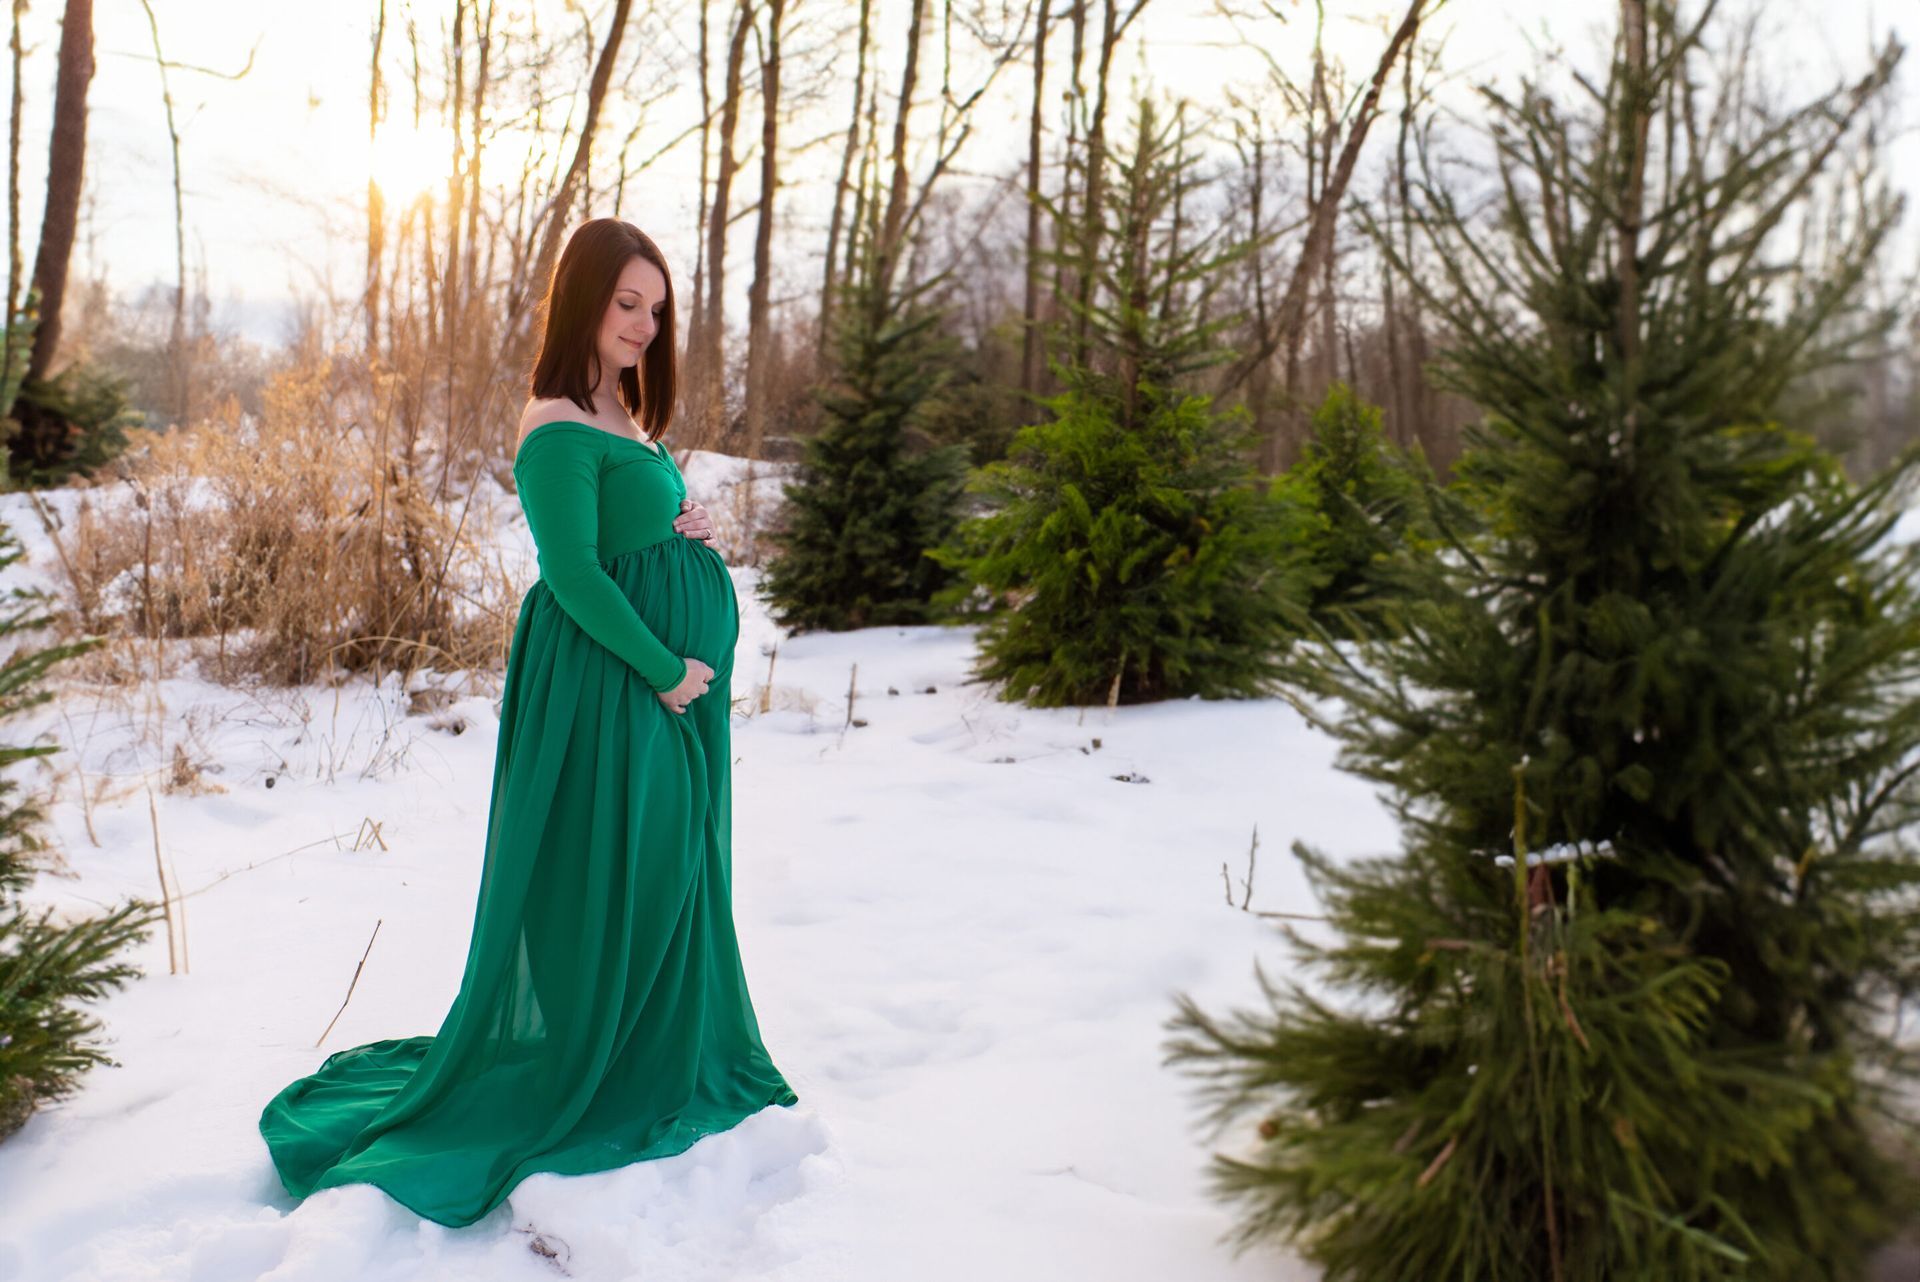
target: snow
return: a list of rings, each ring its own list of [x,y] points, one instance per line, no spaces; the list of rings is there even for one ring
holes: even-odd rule
[[[1216,1139],[1202,1129],[1194,1079],[1161,1061],[1175,991],[1218,1013],[1260,1000],[1252,963],[1285,972],[1274,924],[1226,903],[1221,864],[1239,881],[1258,825],[1252,909],[1315,913],[1291,842],[1356,856],[1393,847],[1394,827],[1368,784],[1332,769],[1333,747],[1281,699],[1039,711],[1001,702],[968,678],[973,629],[888,627],[780,640],[767,712],[759,700],[778,630],[754,595],[755,569],[734,570],[744,620],[734,684],[734,913],[762,1035],[801,1102],[767,1109],[673,1157],[587,1176],[530,1176],[488,1219],[454,1231],[417,1218],[370,1184],[324,1190],[297,1205],[281,1190],[255,1123],[268,1098],[337,1048],[436,1030],[458,987],[477,888],[495,742],[499,674],[476,674],[436,713],[413,716],[398,680],[286,691],[221,688],[183,668],[152,690],[67,694],[8,725],[9,743],[47,732],[63,751],[23,768],[33,790],[59,789],[48,830],[69,868],[39,877],[30,899],[82,914],[156,889],[155,836],[185,893],[189,972],[170,975],[164,928],[131,955],[146,975],[97,1004],[111,1066],[0,1145],[0,1280],[139,1282],[674,1278],[675,1282],[875,1282],[1059,1278],[1305,1281],[1312,1271],[1274,1248],[1230,1253],[1231,1211],[1205,1193],[1208,1155],[1242,1145],[1249,1122]],[[8,574],[46,582],[56,562],[25,496],[5,495],[0,513],[35,554]],[[483,549],[528,567],[526,532],[512,504],[478,506]],[[218,791],[164,791],[178,745]],[[687,469],[694,498],[720,492],[725,460],[696,457]],[[315,1046],[366,953],[350,1002],[320,1046]],[[88,829],[72,770],[98,795]],[[856,663],[858,693],[849,728],[845,694]]]

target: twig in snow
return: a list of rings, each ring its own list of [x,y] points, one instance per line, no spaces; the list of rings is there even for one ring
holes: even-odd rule
[[[1227,904],[1263,918],[1321,922],[1328,920],[1325,916],[1266,910],[1250,910],[1249,906],[1258,844],[1258,829],[1256,824],[1253,829],[1248,859],[1248,873],[1243,882],[1243,892],[1241,903],[1234,905],[1232,884],[1226,861],[1222,862],[1221,869]]]
[[[90,795],[80,753],[75,751],[73,769],[79,785],[79,796],[88,837],[97,849],[102,845],[95,827]],[[71,719],[63,703],[60,710],[62,718],[68,728],[68,742],[73,742],[77,738]]]
[[[183,973],[186,968],[185,912],[182,904],[177,923],[174,909],[177,887],[171,889],[163,858],[158,827],[157,808],[149,782],[146,787],[148,798],[157,877],[160,885],[162,904],[167,933],[170,974]]]
[[[774,671],[779,645],[777,637],[769,653],[769,667],[767,677],[761,693],[759,712],[763,714],[770,712],[771,706],[771,693],[773,686]]]
[[[314,1045],[317,1049],[322,1043],[348,1005],[366,959],[369,954],[383,919],[377,919],[376,925],[360,960],[357,965],[342,1005]]]
[[[851,666],[847,699],[847,711],[846,718],[839,736],[839,743],[843,744],[846,731],[852,725],[864,725],[865,721],[855,721],[853,714],[857,690],[857,662]]]

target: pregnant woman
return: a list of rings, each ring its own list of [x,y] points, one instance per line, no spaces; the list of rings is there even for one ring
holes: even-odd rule
[[[296,1198],[335,1184],[372,1183],[420,1215],[451,1227],[479,1220],[531,1172],[586,1173],[673,1154],[769,1105],[798,1103],[760,1039],[731,917],[729,685],[740,621],[733,587],[704,510],[687,503],[684,479],[659,439],[671,417],[675,390],[674,299],[665,261],[651,239],[628,222],[604,217],[584,224],[565,245],[545,301],[545,328],[513,469],[541,571],[522,601],[508,655],[484,859],[468,957],[459,991],[436,1035],[383,1040],[337,1052],[269,1101],[258,1122],[284,1187]]]

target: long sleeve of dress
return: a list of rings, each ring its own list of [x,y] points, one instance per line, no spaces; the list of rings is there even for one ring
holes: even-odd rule
[[[532,431],[520,446],[512,470],[535,545],[540,573],[560,607],[587,635],[633,667],[653,690],[662,693],[676,688],[685,677],[688,665],[657,638],[600,563],[597,552],[599,475],[608,444],[593,439],[587,432],[544,428]]]

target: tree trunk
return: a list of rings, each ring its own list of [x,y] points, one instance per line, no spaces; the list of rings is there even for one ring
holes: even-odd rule
[[[442,291],[444,330],[448,337],[446,352],[448,380],[451,384],[454,357],[460,329],[461,272],[463,229],[462,225],[465,189],[465,138],[462,132],[462,120],[465,103],[465,20],[470,0],[455,0],[449,50],[451,65],[451,122],[450,129],[451,153],[447,181],[447,226]],[[588,110],[588,127],[583,130],[583,143],[589,138],[596,103],[590,102]],[[450,402],[446,410],[450,418],[453,411]]]
[[[908,0],[912,7],[907,36],[907,46],[892,140],[891,159],[892,173],[887,202],[882,220],[877,273],[880,288],[883,294],[890,285],[900,249],[900,239],[906,213],[908,195],[907,144],[911,103],[918,72],[918,57],[926,0]]]
[[[763,113],[760,197],[758,207],[754,253],[754,275],[749,288],[749,337],[746,374],[745,435],[745,457],[758,458],[765,433],[772,359],[770,309],[771,246],[774,228],[778,174],[778,129],[781,27],[787,0],[768,0],[765,54],[761,68]]]
[[[0,331],[5,337],[4,351],[0,356],[0,418],[12,413],[12,391],[15,387],[16,341],[12,331],[19,313],[21,281],[24,270],[20,240],[19,156],[23,100],[21,23],[28,0],[13,0],[10,45],[12,80],[8,156],[8,275],[4,317],[0,319]]]
[[[1073,0],[1069,13],[1071,37],[1068,135],[1063,152],[1061,197],[1058,203],[1063,224],[1072,225],[1074,214],[1073,158],[1079,142],[1078,126],[1084,98],[1081,73],[1084,57],[1087,0]],[[1053,289],[1055,299],[1064,298],[1070,288],[1074,288],[1066,262],[1063,258],[1056,261]]]
[[[857,150],[861,140],[860,121],[864,95],[871,21],[872,0],[861,0],[858,30],[858,48],[852,112],[835,189],[825,257],[816,349],[816,368],[822,368],[832,346],[832,315],[835,302],[836,270],[840,241],[844,226],[845,200]]]
[[[1050,0],[1038,0],[1038,18],[1033,57],[1033,88],[1030,120],[1025,290],[1023,303],[1022,390],[1030,397],[1040,392],[1041,350],[1039,324],[1042,211],[1039,203],[1042,167],[1045,54]]]
[[[709,34],[710,29],[708,0],[699,0],[697,54],[700,100],[699,144],[700,166],[697,199],[696,243],[685,342],[689,363],[700,349],[704,323],[704,292],[705,246],[710,166],[711,96],[709,81],[711,66]]]
[[[88,87],[95,70],[92,26],[92,0],[66,0],[62,25],[43,220],[32,280],[39,293],[39,320],[25,378],[40,381],[48,375],[60,337],[60,319],[83,185],[86,136]],[[38,440],[26,443],[40,458],[50,456],[38,448],[44,443]],[[43,425],[59,433],[60,424]]]
[[[185,319],[188,278],[184,244],[184,211],[180,140],[156,15],[150,0],[141,0],[148,21],[155,60],[160,77],[165,121],[169,136],[172,171],[176,253],[176,288],[169,328],[166,409],[175,426],[185,424],[189,418],[190,380],[185,343]]]
[[[1621,0],[1621,22],[1625,53],[1626,75],[1622,97],[1631,150],[1625,158],[1626,184],[1617,218],[1616,270],[1619,281],[1617,332],[1623,367],[1630,381],[1637,371],[1640,339],[1639,325],[1640,285],[1638,271],[1639,238],[1643,209],[1650,113],[1644,100],[1647,81],[1647,16],[1643,0]],[[1634,449],[1638,426],[1637,397],[1630,392],[1624,426],[1626,451],[1630,457]]]
[[[366,273],[363,300],[365,324],[364,354],[366,362],[371,368],[379,353],[380,289],[381,267],[384,250],[384,214],[383,197],[376,179],[370,173],[367,186],[368,206]],[[380,68],[386,21],[386,0],[378,1],[369,68],[369,148],[375,143],[382,118],[383,77]]]
[[[473,295],[477,261],[478,229],[484,136],[483,125],[487,94],[490,87],[490,62],[491,40],[496,6],[493,0],[488,0],[483,18],[476,12],[476,17],[480,18],[479,59],[469,112],[470,156],[467,173],[466,213],[466,256],[463,272],[467,285],[465,296],[470,303]]]
[[[718,166],[706,237],[707,265],[706,279],[707,297],[703,317],[698,375],[701,387],[699,440],[707,445],[718,441],[725,431],[723,348],[725,263],[731,188],[738,164],[732,145],[738,121],[742,69],[746,40],[754,20],[754,0],[740,0],[730,41],[718,140]]]
[[[631,0],[615,0],[610,29],[601,49],[590,79],[587,102],[579,143],[572,161],[554,196],[539,252],[534,262],[532,281],[534,289],[544,291],[558,253],[561,234],[567,225],[575,196],[582,185],[590,162],[592,144],[600,113],[631,7]]]
[[[1105,0],[1101,44],[1096,67],[1095,104],[1089,127],[1082,220],[1087,229],[1077,287],[1081,310],[1075,325],[1075,362],[1084,363],[1087,358],[1088,326],[1086,311],[1092,303],[1094,270],[1101,238],[1103,194],[1110,73],[1114,51],[1127,26],[1140,14],[1149,0],[1135,0],[1123,18],[1119,15],[1116,0]]]
[[[1264,123],[1256,112],[1252,117],[1251,168],[1249,195],[1249,235],[1252,245],[1251,270],[1256,332],[1266,333],[1269,322],[1267,303],[1265,224],[1265,140]],[[1252,372],[1248,382],[1247,402],[1255,424],[1265,432],[1269,430],[1272,401],[1273,362],[1269,359],[1260,362]]]
[[[1427,0],[1413,0],[1381,56],[1366,93],[1356,110],[1330,176],[1311,202],[1306,239],[1284,295],[1268,328],[1236,363],[1217,394],[1232,391],[1277,350],[1285,349],[1288,395],[1297,395],[1300,350],[1312,288],[1333,245],[1334,227],[1345,192],[1376,114],[1386,77],[1416,36]],[[1264,444],[1262,466],[1274,472],[1284,466],[1288,443],[1284,438],[1287,416],[1282,416]]]
[[[1339,338],[1338,334],[1336,281],[1338,222],[1336,217],[1329,231],[1325,251],[1321,257],[1321,342],[1325,374],[1324,383],[1330,384],[1339,378],[1338,365]],[[1331,187],[1335,140],[1338,128],[1336,112],[1329,93],[1325,69],[1323,63],[1317,73],[1322,115],[1326,123],[1321,139],[1321,185],[1323,192]]]

